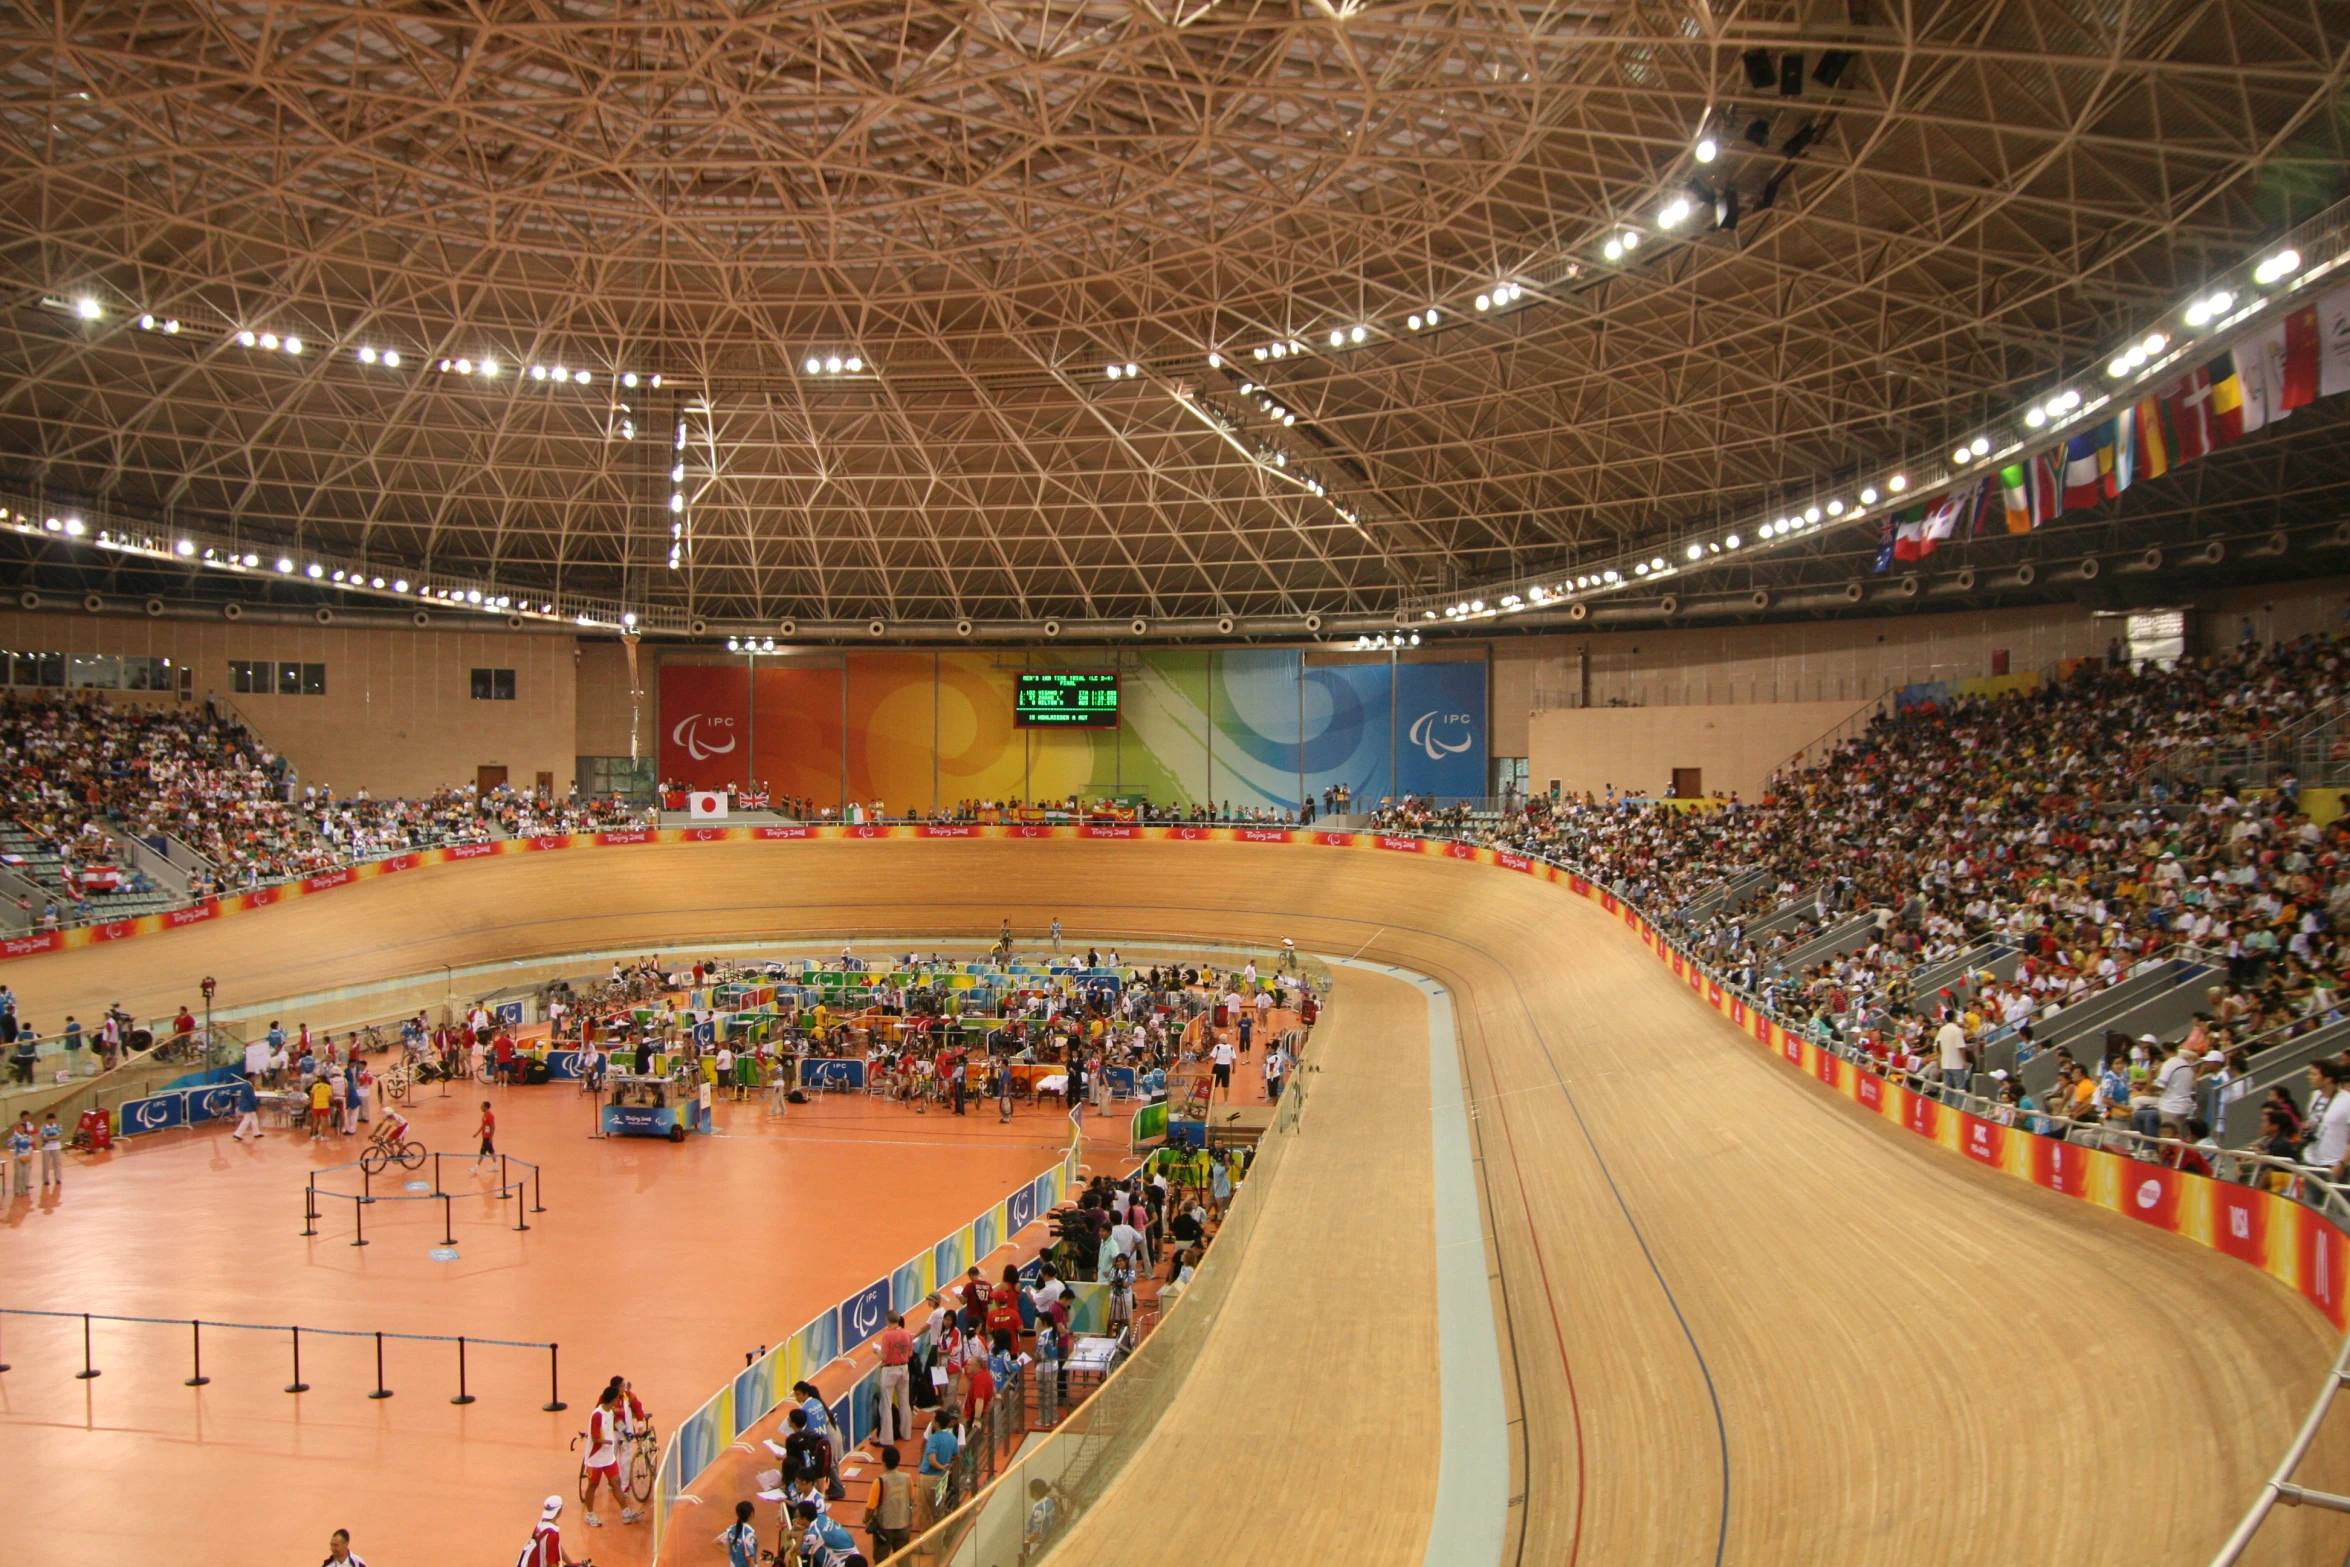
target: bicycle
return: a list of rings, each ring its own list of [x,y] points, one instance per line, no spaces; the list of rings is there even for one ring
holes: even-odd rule
[[[622,1463],[624,1492],[641,1506],[649,1504],[652,1497],[657,1464],[657,1436],[649,1420],[642,1428],[625,1433],[623,1439],[629,1451]],[[583,1506],[590,1500],[590,1471],[583,1457],[578,1472],[577,1488]],[[577,1451],[581,1442],[587,1439],[588,1432],[578,1432],[570,1444],[570,1450]]]
[[[373,1141],[360,1155],[359,1162],[364,1172],[370,1175],[382,1173],[395,1161],[411,1171],[423,1165],[427,1151],[421,1143],[405,1139],[396,1144],[384,1141]]]

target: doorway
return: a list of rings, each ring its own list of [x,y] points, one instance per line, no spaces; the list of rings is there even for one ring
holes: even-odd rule
[[[549,771],[538,771],[535,776],[535,792],[542,801],[551,801],[553,796],[553,774]]]
[[[1673,768],[1672,773],[1672,783],[1671,790],[1673,797],[1681,799],[1694,799],[1703,797],[1701,768]]]
[[[505,786],[508,780],[508,768],[504,766],[485,766],[477,767],[477,792],[485,795]]]

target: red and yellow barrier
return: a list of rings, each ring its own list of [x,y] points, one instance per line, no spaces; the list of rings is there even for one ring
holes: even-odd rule
[[[2291,1199],[2047,1138],[1979,1118],[1928,1099],[1791,1035],[1681,957],[1634,907],[1578,876],[1522,854],[1438,840],[1310,829],[1198,824],[1152,825],[1121,823],[782,825],[633,830],[450,846],[389,858],[158,915],[0,942],[0,957],[20,957],[148,935],[266,907],[420,867],[499,855],[665,843],[822,840],[1043,839],[1202,841],[1283,844],[1423,855],[1494,866],[1558,884],[1621,920],[1692,991],[1783,1061],[1887,1119],[1987,1167],[2179,1235],[2262,1268],[2315,1303],[2337,1327],[2350,1327],[2344,1301],[2350,1285],[2350,1243],[2333,1223]]]

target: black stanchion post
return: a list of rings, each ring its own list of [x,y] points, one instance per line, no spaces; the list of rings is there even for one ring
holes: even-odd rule
[[[517,1221],[514,1227],[515,1231],[525,1231],[531,1228],[527,1222],[525,1211],[524,1193],[519,1184],[512,1189],[517,1211]]]
[[[558,1345],[551,1342],[548,1346],[550,1353],[550,1401],[542,1408],[548,1412],[560,1412],[567,1408],[565,1402],[560,1399]]]
[[[301,1233],[305,1236],[315,1236],[317,1232],[315,1225],[317,1215],[316,1206],[315,1174],[307,1182],[305,1192],[305,1229]]]
[[[534,1164],[531,1180],[533,1197],[532,1212],[539,1213],[546,1211],[543,1204],[543,1187],[540,1167]]]
[[[298,1394],[309,1391],[309,1386],[301,1377],[299,1328],[297,1324],[290,1329],[292,1346],[293,1380],[284,1390],[289,1393]]]
[[[452,1200],[447,1193],[441,1195],[444,1203],[444,1245],[454,1245]]]
[[[76,1378],[82,1380],[93,1379],[101,1374],[92,1364],[91,1333],[91,1318],[89,1314],[83,1314],[85,1361],[84,1369],[76,1374]]]
[[[363,1215],[364,1203],[355,1201],[354,1211],[355,1231],[355,1238],[351,1245],[356,1246],[364,1246],[368,1244],[364,1236]]]
[[[0,1373],[4,1373],[12,1369],[10,1365],[4,1361],[0,1361]]]
[[[360,1201],[363,1204],[372,1202],[371,1173],[363,1159],[359,1164],[362,1171],[363,1191]]]
[[[458,1394],[449,1401],[456,1405],[468,1405],[476,1400],[467,1390],[466,1371],[466,1339],[461,1336],[457,1339],[458,1353],[458,1365],[460,1386]]]
[[[369,1393],[368,1397],[373,1400],[382,1400],[393,1396],[392,1391],[384,1386],[383,1351],[383,1333],[378,1331],[374,1334],[376,1367],[377,1373],[375,1389]]]
[[[442,1153],[436,1151],[432,1154],[434,1174],[434,1195],[439,1196],[445,1195],[443,1188],[441,1168],[441,1162],[444,1157]]]
[[[200,1387],[209,1384],[211,1379],[203,1374],[201,1367],[201,1321],[191,1319],[192,1339],[192,1376],[184,1381],[184,1385],[191,1387]]]
[[[509,1184],[507,1155],[500,1153],[500,1181],[502,1189]]]

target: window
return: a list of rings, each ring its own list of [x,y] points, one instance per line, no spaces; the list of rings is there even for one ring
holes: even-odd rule
[[[313,695],[324,695],[326,691],[326,670],[324,665],[293,662],[231,660],[230,665],[232,689],[236,694]],[[170,683],[167,673],[157,680],[156,689],[167,689]]]
[[[65,683],[66,662],[61,653],[14,652],[9,655],[12,685],[62,687]]]
[[[71,655],[69,685],[74,688],[112,690],[121,688],[121,662],[118,657],[109,655]]]
[[[634,760],[624,756],[579,756],[577,760],[577,782],[582,795],[592,798],[608,798],[616,793],[635,805],[650,803],[655,793],[655,760],[650,757]]]
[[[176,680],[170,659],[126,656],[121,659],[122,675],[122,689],[140,691],[172,691]]]
[[[471,697],[475,700],[515,701],[515,673],[513,669],[476,668],[471,670]]]

